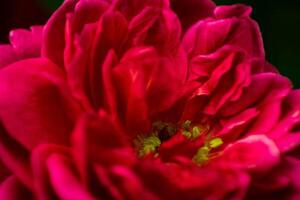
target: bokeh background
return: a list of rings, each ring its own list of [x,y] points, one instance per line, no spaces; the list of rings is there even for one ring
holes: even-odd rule
[[[253,18],[257,20],[260,26],[263,35],[267,59],[278,68],[280,72],[291,79],[296,88],[300,88],[300,0],[218,0],[214,0],[218,4],[225,4],[242,3],[250,5],[253,7]],[[7,42],[9,30],[16,28],[27,28],[31,25],[36,24],[44,24],[53,11],[64,1],[62,0],[0,0],[0,42],[3,43]]]

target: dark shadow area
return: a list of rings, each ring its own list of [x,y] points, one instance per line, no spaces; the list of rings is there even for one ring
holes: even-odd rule
[[[20,28],[28,28],[32,25],[44,24],[53,11],[58,7],[62,0],[0,0],[0,39],[1,43],[8,42],[8,34],[11,29]]]

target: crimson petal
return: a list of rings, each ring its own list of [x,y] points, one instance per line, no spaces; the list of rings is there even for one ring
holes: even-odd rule
[[[41,143],[53,143],[68,144],[70,131],[73,125],[73,121],[77,114],[76,104],[72,100],[71,96],[67,90],[64,79],[64,75],[59,68],[47,60],[43,59],[31,59],[18,62],[3,69],[0,73],[0,117],[9,134],[21,144],[28,149],[32,149],[37,145]]]

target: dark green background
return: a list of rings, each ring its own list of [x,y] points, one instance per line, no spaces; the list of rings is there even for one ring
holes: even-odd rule
[[[257,20],[260,25],[264,41],[267,59],[278,68],[281,73],[290,78],[293,82],[295,87],[300,88],[300,5],[300,0],[219,0],[214,0],[218,5],[227,4],[242,3],[250,5],[253,7],[253,18]],[[0,34],[0,41],[5,41],[9,29],[20,27],[28,28],[29,24],[43,24],[50,15],[64,0],[11,0],[9,1],[0,1]]]

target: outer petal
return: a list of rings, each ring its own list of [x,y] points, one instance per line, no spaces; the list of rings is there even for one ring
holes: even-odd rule
[[[10,41],[13,47],[20,58],[30,58],[39,57],[41,54],[41,50],[43,31],[43,27],[41,26],[33,26],[30,31],[22,29],[17,29],[10,32]]]
[[[264,57],[264,52],[262,38],[258,26],[254,21],[249,18],[249,9],[243,8],[239,9],[245,11],[242,14],[236,11],[236,6],[231,6],[227,7],[218,7],[215,11],[215,18],[212,18],[200,21],[192,27],[189,30],[185,35],[183,40],[183,44],[190,57],[197,55],[208,54],[213,52],[225,45],[228,44],[237,46],[243,49],[251,56],[260,57]],[[226,14],[220,14],[223,9],[226,9]]]
[[[18,57],[16,53],[11,45],[0,45],[0,68],[2,68],[16,61],[17,59],[18,61]]]
[[[75,108],[76,104],[72,101],[71,96],[68,92],[64,80],[64,76],[58,67],[47,60],[41,59],[33,59],[18,62],[4,69],[0,73],[0,116],[3,123],[9,134],[28,149],[30,149],[41,143],[55,143],[68,144],[69,140],[69,134],[72,127],[74,118],[76,118],[77,112]]]
[[[236,5],[226,6],[219,6],[214,10],[214,14],[216,18],[221,19],[233,17],[249,17],[252,11],[252,9],[251,7],[240,4],[234,4]]]
[[[284,101],[281,108],[282,110],[279,121],[278,122],[268,134],[268,136],[274,139],[278,145],[281,150],[281,151],[286,152],[300,147],[300,105],[299,101],[300,95],[300,90],[295,90],[291,92],[290,93]]]
[[[192,118],[201,112],[211,116],[214,116],[219,113],[222,108],[226,106],[229,102],[236,101],[241,97],[243,90],[249,86],[251,79],[251,66],[249,61],[246,56],[244,51],[234,46],[224,46],[214,53],[207,55],[199,55],[191,59],[189,70],[189,82],[199,84],[196,88],[187,103],[187,107],[184,115],[186,115]]]
[[[225,149],[220,158],[224,160],[224,164],[226,165],[229,163],[228,167],[233,167],[237,169],[239,168],[247,170],[251,172],[258,173],[263,173],[267,172],[280,163],[280,154],[279,150],[274,142],[264,135],[252,135],[238,141],[230,145]]]
[[[10,32],[10,39],[11,45],[7,44],[8,45],[0,45],[0,68],[4,67],[12,63],[22,59],[39,57],[41,54],[42,37],[43,33],[43,27],[41,26],[33,26],[29,32],[29,30],[21,29],[17,29]]]

